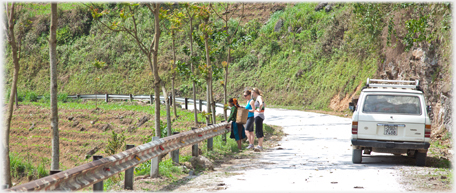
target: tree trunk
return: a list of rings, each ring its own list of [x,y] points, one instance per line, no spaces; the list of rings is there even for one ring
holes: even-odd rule
[[[225,77],[223,88],[224,86],[224,104],[227,104],[227,93],[228,69],[229,64],[230,60],[230,38],[228,35],[227,40],[227,47],[228,54],[225,69]],[[228,34],[228,14],[226,14],[225,24],[227,31],[226,31]],[[227,109],[224,108],[224,116],[225,122],[227,119]]]
[[[212,82],[213,82],[211,79],[211,95],[212,109],[213,115],[212,113],[213,117],[213,124],[216,124],[216,103],[214,99],[213,91],[213,87]]]
[[[210,113],[211,112],[210,103],[211,105],[210,100],[210,85],[209,81],[210,82],[209,78],[206,78],[206,84],[207,82],[206,89],[206,93],[207,91],[206,96],[207,94],[206,99],[207,103],[206,105],[206,109],[207,113]],[[210,124],[211,123],[210,120],[210,115],[206,115],[206,125]]]
[[[18,51],[15,39],[14,28],[14,14],[15,16],[14,9],[15,4],[13,1],[11,4],[11,9],[9,13],[8,24],[8,42],[12,49],[12,56],[14,67],[13,78],[9,100],[7,112],[6,123],[6,128],[2,131],[4,131],[3,136],[6,138],[2,142],[2,150],[3,156],[6,160],[3,160],[2,168],[3,172],[0,185],[7,184],[11,187],[12,186],[11,179],[10,165],[9,148],[9,140],[10,126],[12,118],[14,101],[15,101],[15,94],[17,90],[17,81],[19,73],[20,66],[19,65]]]
[[[213,124],[216,124],[216,107],[215,105],[216,103],[214,99],[214,94],[213,90],[214,92],[213,86],[214,88],[212,77],[212,72],[211,75],[211,86],[210,84],[211,88],[211,106],[213,114],[212,115],[213,119],[211,120],[213,120]],[[211,67],[212,69],[212,66]]]
[[[159,16],[159,5],[160,4],[156,3],[152,6],[154,6],[154,25],[155,29],[154,40],[155,40],[154,45],[154,49],[152,53],[153,61],[153,65],[154,83],[155,105],[155,135],[160,138],[161,138],[160,124],[160,88],[161,80],[158,73],[158,59],[159,39],[160,35]]]
[[[206,60],[208,71],[206,80],[207,84],[207,113],[211,113],[211,103],[212,105],[211,98],[212,93],[211,84],[212,86],[211,79],[211,73],[212,75],[211,66],[209,53],[208,36],[207,32],[204,32],[205,45],[206,59]],[[207,123],[209,123],[209,119],[207,119]]]
[[[228,50],[227,63],[225,69],[225,79],[223,87],[224,87],[224,104],[227,104],[227,92],[228,76],[228,70],[230,58],[230,49],[228,46]],[[227,111],[225,108],[224,113],[224,118],[226,122],[227,119]]]
[[[173,60],[173,65],[172,63],[173,68],[172,77],[172,101],[174,113],[174,117],[177,118],[177,114],[175,98],[174,84],[176,75],[175,69],[176,71],[176,65],[175,67],[176,62],[175,45],[174,35],[175,35],[173,31],[172,42]]]
[[[194,81],[192,79],[193,93],[193,98],[194,104],[193,102],[194,108],[194,114],[195,126],[198,127],[197,107],[196,100],[196,86]],[[190,48],[191,56],[192,58],[193,56],[193,42],[192,35],[193,29],[192,22],[193,17],[190,17],[190,35],[189,33],[190,39]],[[192,75],[194,75],[194,70],[193,61],[191,57],[191,70]]]
[[[173,134],[172,129],[171,117],[170,106],[170,100],[168,94],[167,96],[167,91],[163,83],[162,85],[162,90],[164,94],[165,101],[166,107],[167,129],[167,136],[171,136]],[[173,151],[169,152],[169,157],[172,157],[172,152]]]
[[[166,114],[167,122],[167,136],[171,136],[172,134],[172,128],[171,128],[172,126],[170,112],[170,104],[169,95],[168,97],[166,89],[164,85],[165,84],[160,85],[162,86],[162,92],[163,90],[165,100],[166,108],[167,116]]]
[[[50,92],[51,98],[50,100],[51,104],[51,127],[53,132],[52,147],[52,157],[51,170],[59,170],[59,138],[58,117],[57,94],[57,71],[56,67],[57,63],[56,41],[57,43],[56,36],[57,22],[58,18],[57,13],[57,3],[51,3],[51,18],[50,37],[49,41],[50,67],[50,75],[51,79],[50,86],[51,94]]]

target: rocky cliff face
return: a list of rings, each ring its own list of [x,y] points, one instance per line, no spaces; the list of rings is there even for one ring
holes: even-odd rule
[[[424,91],[427,104],[432,106],[433,110],[429,117],[432,119],[433,126],[438,132],[442,132],[441,130],[445,129],[451,132],[453,123],[451,118],[452,112],[451,104],[452,94],[452,89],[451,72],[449,70],[447,62],[443,61],[444,59],[437,54],[427,46],[423,46],[419,47],[415,47],[412,51],[402,53],[398,57],[389,59],[389,60],[381,65],[378,72],[378,76],[382,79],[414,80],[418,79]]]
[[[452,132],[453,123],[452,118],[452,94],[453,88],[451,68],[451,56],[452,50],[451,43],[451,39],[441,37],[429,42],[414,43],[407,52],[405,46],[400,40],[405,36],[404,27],[405,24],[395,26],[398,32],[398,35],[392,37],[391,41],[394,43],[390,46],[386,46],[387,29],[385,28],[383,32],[383,47],[384,61],[379,64],[377,75],[380,79],[403,80],[419,80],[427,101],[427,105],[431,105],[433,109],[430,115],[434,135],[442,133],[446,131]],[[395,18],[398,21],[405,20],[406,15],[400,15]],[[438,30],[438,26],[434,26]],[[406,23],[404,22],[396,22],[399,23]]]

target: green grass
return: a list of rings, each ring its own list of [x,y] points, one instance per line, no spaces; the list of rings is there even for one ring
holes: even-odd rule
[[[37,161],[35,160],[30,160],[27,155],[22,155],[17,153],[11,152],[10,155],[10,164],[11,172],[12,176],[16,178],[25,177],[35,179],[41,178],[49,175],[49,170],[47,170],[45,166],[49,164],[49,160],[45,158],[41,158],[43,159],[36,165],[32,163]]]
[[[207,146],[203,145],[201,148],[204,156],[214,160],[222,159],[224,156],[233,155],[238,152],[237,144],[234,140],[228,139],[226,145],[223,143],[221,134],[218,136],[214,137],[213,146],[213,151],[207,151]],[[174,180],[178,179],[175,176],[183,174],[182,167],[176,166],[173,164],[171,158],[164,160],[159,163],[159,175]],[[136,176],[145,175],[150,173],[150,167],[151,161],[147,161],[134,168],[136,172],[134,172]],[[189,162],[192,156],[190,155],[179,155],[179,162],[181,163],[185,162]],[[208,143],[206,139],[203,144]]]
[[[125,172],[122,172],[109,178],[103,181],[103,187],[104,191],[108,191],[116,187],[113,186],[119,186],[124,183],[123,182],[125,178]]]
[[[213,138],[213,151],[209,151],[207,148],[207,140],[204,140],[204,146],[200,147],[203,152],[203,155],[208,158],[212,160],[219,160],[226,156],[233,155],[239,151],[237,147],[237,145],[236,141],[229,138],[229,132],[227,135],[226,145],[222,138],[221,134]],[[243,144],[244,148],[245,144]]]
[[[51,5],[48,3],[23,3],[24,7],[24,8],[28,9],[29,18],[30,17],[32,17],[44,15],[49,15],[51,12]],[[75,6],[84,6],[80,3],[58,3],[57,6],[57,8],[64,11],[74,9]]]

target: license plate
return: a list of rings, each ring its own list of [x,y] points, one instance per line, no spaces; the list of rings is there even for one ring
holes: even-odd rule
[[[384,135],[396,135],[397,137],[398,125],[384,125]]]

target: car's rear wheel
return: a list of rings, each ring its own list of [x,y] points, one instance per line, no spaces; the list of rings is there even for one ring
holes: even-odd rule
[[[420,153],[418,152],[414,155],[416,155],[416,165],[419,166],[425,166],[426,162],[427,153]]]
[[[362,149],[353,149],[352,154],[352,162],[355,163],[361,163],[362,161]]]

